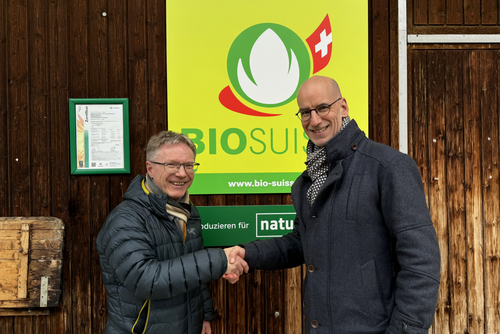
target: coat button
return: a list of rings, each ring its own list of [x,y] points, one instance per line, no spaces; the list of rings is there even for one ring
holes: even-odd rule
[[[403,333],[406,333],[407,329],[407,324],[406,326],[405,322],[401,321],[398,325],[398,330]]]
[[[352,150],[356,151],[358,147],[357,148],[357,144],[353,144],[352,146]]]
[[[315,271],[315,267],[313,265],[309,265],[308,268],[308,272],[313,273]]]
[[[314,319],[311,323],[312,328],[318,328],[319,325],[318,321],[315,320]]]

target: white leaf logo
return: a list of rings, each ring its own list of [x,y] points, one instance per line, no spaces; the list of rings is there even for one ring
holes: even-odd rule
[[[298,62],[293,50],[290,50],[290,58],[285,45],[278,35],[271,29],[267,29],[256,41],[252,48],[250,55],[250,67],[255,83],[250,80],[245,72],[241,59],[239,59],[237,73],[239,82],[243,91],[254,101],[265,104],[273,104],[280,103],[288,99],[295,91],[298,85],[300,74]]]

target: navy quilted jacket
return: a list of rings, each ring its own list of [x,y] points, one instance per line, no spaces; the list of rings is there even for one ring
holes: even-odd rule
[[[165,209],[167,197],[145,193],[142,186],[144,176],[138,175],[131,183],[124,196],[124,201],[109,214],[97,238],[96,244],[107,296],[108,318],[104,334],[130,333],[145,302],[150,299],[149,314],[146,333],[200,334],[204,320],[213,321],[213,306],[206,284],[212,280],[220,278],[226,270],[227,260],[223,249],[203,249],[200,216],[195,206],[191,204],[191,216],[187,223],[187,234],[185,243],[181,233],[174,222],[169,219]],[[143,333],[148,311],[147,304],[133,332]]]

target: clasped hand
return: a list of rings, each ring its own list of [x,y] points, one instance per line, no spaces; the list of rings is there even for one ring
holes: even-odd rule
[[[236,283],[239,279],[239,277],[244,273],[248,273],[249,267],[247,263],[244,259],[245,255],[245,249],[238,246],[233,247],[224,249],[228,261],[227,270],[225,274],[222,277],[232,284]]]

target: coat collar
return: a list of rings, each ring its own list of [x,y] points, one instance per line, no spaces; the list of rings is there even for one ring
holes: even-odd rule
[[[364,137],[364,133],[360,130],[355,120],[351,120],[344,130],[340,132],[325,144],[327,158],[331,166],[335,165],[337,161],[342,160],[356,151],[362,138]]]

